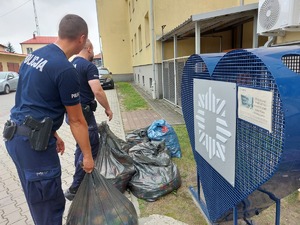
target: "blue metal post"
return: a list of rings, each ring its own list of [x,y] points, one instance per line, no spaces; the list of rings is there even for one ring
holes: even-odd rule
[[[234,206],[233,211],[233,221],[234,225],[238,225],[238,215],[237,208],[238,207]]]
[[[200,177],[198,171],[197,172],[197,186],[198,196],[198,200],[200,200]]]
[[[268,195],[270,198],[271,199],[276,203],[276,210],[275,221],[275,225],[280,225],[280,199],[279,199],[273,194],[267,191],[260,188],[258,188],[258,190]]]
[[[276,199],[276,216],[275,225],[280,225],[280,206],[281,208],[280,204],[280,202],[281,204],[280,199]]]

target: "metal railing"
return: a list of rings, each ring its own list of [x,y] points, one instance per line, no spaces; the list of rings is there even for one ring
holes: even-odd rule
[[[186,57],[180,57],[173,59],[163,60],[162,65],[162,80],[163,94],[163,98],[169,102],[179,107],[181,107],[181,82],[184,66],[189,56],[184,56]]]

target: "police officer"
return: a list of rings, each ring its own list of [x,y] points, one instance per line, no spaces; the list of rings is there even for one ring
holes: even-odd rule
[[[82,112],[79,95],[80,84],[77,71],[74,67],[68,60],[71,56],[80,52],[85,45],[88,33],[88,28],[86,22],[80,17],[76,15],[70,14],[63,17],[59,25],[58,40],[54,43],[37,50],[27,56],[21,66],[18,86],[16,94],[15,105],[11,111],[11,120],[7,122],[3,134],[7,141],[5,142],[8,152],[15,164],[33,220],[36,225],[61,225],[63,212],[65,207],[65,200],[61,185],[61,167],[58,153],[64,153],[64,144],[56,132],[62,124],[65,112],[67,111],[69,118],[70,128],[74,137],[79,145],[83,155],[83,170],[88,173],[92,172],[94,165],[88,135],[88,128]],[[39,146],[47,140],[44,147]]]
[[[99,140],[97,124],[95,118],[93,111],[97,110],[96,109],[97,103],[95,100],[95,96],[100,105],[105,109],[106,116],[107,115],[109,120],[112,120],[113,114],[111,110],[104,91],[100,83],[99,78],[99,73],[97,67],[91,62],[94,56],[93,45],[88,38],[84,47],[79,54],[72,61],[73,65],[77,70],[79,74],[80,84],[80,98],[83,109],[84,114],[88,124],[89,135],[93,158],[95,158],[97,155],[99,147]],[[66,190],[65,195],[66,198],[71,201],[75,196],[76,193],[85,174],[80,164],[83,156],[80,147],[77,143],[75,153],[75,173],[73,177],[73,182],[69,189]]]

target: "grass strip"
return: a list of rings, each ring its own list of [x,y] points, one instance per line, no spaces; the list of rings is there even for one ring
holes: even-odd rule
[[[121,103],[126,111],[130,111],[142,109],[148,109],[149,107],[147,103],[143,97],[132,87],[131,83],[125,82],[118,82],[117,81],[116,86],[121,96]]]

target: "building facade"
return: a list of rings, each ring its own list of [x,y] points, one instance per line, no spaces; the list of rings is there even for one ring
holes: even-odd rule
[[[57,37],[47,36],[36,36],[34,33],[33,38],[32,38],[21,43],[20,44],[22,49],[22,53],[25,54],[29,54],[36,50],[49,44],[50,44],[54,43],[57,39]]]
[[[1,44],[0,45],[0,51],[3,51],[1,52],[6,51],[6,49],[7,47]]]
[[[3,51],[0,51],[0,71],[11,71],[18,72],[21,64],[25,58],[27,56],[22,54],[11,53]]]
[[[142,87],[155,98],[165,98],[174,104],[180,106],[180,100],[173,95],[180,94],[180,73],[188,56],[195,53],[207,53],[224,52],[238,48],[249,48],[262,46],[268,41],[268,37],[257,36],[257,18],[258,0],[228,0],[224,1],[214,0],[209,1],[203,0],[191,0],[187,1],[171,0],[117,0],[113,1],[103,0],[96,0],[100,35],[102,41],[104,66],[109,67],[113,74],[132,75],[135,83]],[[274,44],[299,40],[300,33],[288,33],[283,37],[278,37]]]

